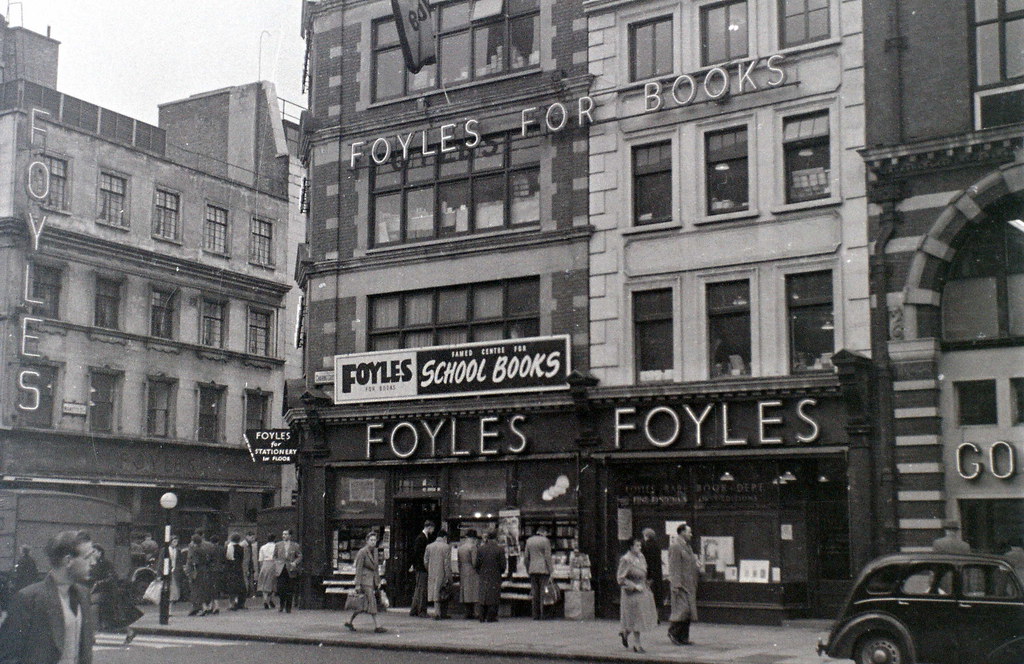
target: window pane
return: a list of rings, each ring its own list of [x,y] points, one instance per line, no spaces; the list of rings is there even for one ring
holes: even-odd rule
[[[396,296],[388,296],[375,298],[372,305],[372,329],[380,329],[397,327],[400,321],[399,314],[400,297]]]
[[[511,175],[511,223],[515,224],[540,222],[539,202],[539,170],[528,170],[516,172]]]
[[[403,73],[405,69],[403,56],[399,47],[376,53],[376,65],[374,73],[375,79],[375,89],[374,98],[378,100],[401,96],[403,92]]]
[[[633,27],[631,35],[632,80],[640,80],[652,76],[654,68],[654,25],[649,23]]]
[[[1024,336],[1024,274],[1007,275],[1007,289],[1009,336]]]
[[[829,11],[826,2],[823,8],[808,12],[808,31],[807,40],[822,39],[828,37],[830,33],[829,24]]]
[[[395,350],[400,347],[400,337],[397,333],[390,335],[383,335],[375,336],[370,339],[370,351]]]
[[[376,24],[376,47],[382,47],[397,44],[399,43],[397,28],[394,21],[387,21]]]
[[[111,431],[113,426],[113,414],[115,377],[107,374],[91,374],[90,379],[89,415],[90,431]]]
[[[474,149],[473,156],[473,171],[476,172],[504,167],[505,161],[506,135],[502,134],[493,134],[482,138],[481,144]]]
[[[438,345],[455,345],[465,343],[469,341],[469,330],[465,327],[457,328],[446,328],[438,331]]]
[[[975,0],[974,4],[975,8],[975,21],[985,21],[997,18],[998,14],[998,0]]]
[[[411,153],[407,164],[404,165],[406,172],[407,181],[411,183],[431,181],[434,179],[435,171],[435,157],[432,155],[425,156],[419,151]]]
[[[469,180],[461,180],[438,185],[439,196],[440,226],[442,234],[449,233],[461,233],[469,231]]]
[[[954,383],[959,406],[959,422],[960,426],[971,425],[996,425],[997,419],[996,384],[995,380],[980,380],[978,381],[966,381]]]
[[[441,8],[440,23],[440,31],[446,31],[467,26],[470,20],[470,2],[459,2],[446,5]]]
[[[456,289],[445,289],[438,292],[438,323],[444,323],[467,320],[468,308],[468,294],[466,288],[460,288]]]
[[[999,23],[989,24],[976,28],[976,61],[978,85],[986,85],[998,82],[1000,78]]]
[[[147,427],[147,435],[162,437],[169,435],[169,422],[170,406],[171,384],[160,381],[151,381],[148,386]]]
[[[672,289],[660,289],[655,291],[638,292],[633,294],[634,337],[637,370],[642,380],[669,378],[661,373],[644,375],[644,372],[656,372],[671,371],[673,366],[672,317]]]
[[[405,296],[405,325],[409,326],[420,325],[430,325],[433,321],[433,295],[430,291],[425,293],[409,294]]]
[[[440,165],[439,172],[442,177],[468,173],[469,169],[469,150],[460,144],[454,152],[450,152],[440,155]]]
[[[997,286],[995,278],[979,278],[950,281],[944,287],[942,297],[942,309],[943,337],[948,340],[966,340],[995,338],[999,336]]]
[[[376,234],[375,243],[380,244],[401,241],[400,224],[401,194],[378,195],[375,199],[375,222]]]
[[[728,6],[728,14],[729,20],[727,28],[729,46],[728,59],[733,59],[746,56],[747,52],[748,39],[747,30],[747,6],[746,2],[739,2]]]
[[[707,296],[708,327],[709,331],[708,342],[711,377],[749,375],[751,360],[751,334],[749,306],[750,298],[748,280],[707,285]]]
[[[726,39],[726,26],[727,8],[722,6],[702,10],[702,38],[703,64],[708,65],[723,61],[727,59],[728,48]]]
[[[1017,425],[1024,423],[1024,378],[1011,378],[1011,397],[1013,400],[1012,424]]]
[[[475,228],[478,230],[494,228],[498,228],[504,225],[505,192],[505,180],[504,176],[499,175],[476,179],[473,184],[473,193],[475,204]]]
[[[441,75],[442,83],[453,83],[470,79],[470,35],[468,31],[454,35],[442,37],[440,41]]]
[[[831,359],[834,346],[834,326],[832,306],[816,305],[811,307],[802,307],[790,311],[791,338],[791,367],[794,372],[827,369],[832,369]]]
[[[505,46],[505,24],[501,22],[496,24],[474,29],[474,71],[477,78],[496,74],[505,70],[504,58]]]
[[[830,169],[830,149],[829,138],[825,137],[790,142],[785,145],[785,161],[787,177],[787,202],[794,203],[824,198],[830,195],[831,174]]]
[[[509,26],[509,68],[513,70],[539,65],[539,16],[533,15],[511,20]]]
[[[530,165],[540,163],[541,143],[539,137],[522,138],[518,135],[515,135],[511,145],[511,164],[513,167],[523,165]]]
[[[990,223],[979,225],[969,231],[969,235],[965,238],[964,243],[956,255],[950,274],[951,279],[997,276],[1003,272],[1004,260],[1004,242],[1005,234],[1001,224]]]
[[[539,311],[539,290],[537,281],[532,279],[525,281],[517,281],[508,283],[508,295],[507,312],[509,316],[536,315]]]
[[[712,215],[747,210],[749,201],[749,192],[746,128],[710,134],[706,135],[707,181],[707,212]]]
[[[1015,78],[1024,75],[1024,19],[1006,22],[1005,28],[1006,78]]]
[[[434,233],[434,187],[426,187],[407,191],[406,207],[408,218],[406,240],[412,240],[432,237]]]
[[[496,285],[478,286],[473,289],[473,320],[478,320],[501,317],[503,313],[503,293],[501,284],[494,284]]]
[[[472,338],[475,342],[500,340],[504,338],[504,326],[500,324],[490,325],[474,326],[472,330]]]
[[[539,323],[537,319],[517,321],[511,322],[508,327],[508,338],[513,339],[531,337],[539,336]]]
[[[409,92],[418,91],[431,88],[435,85],[437,68],[435,64],[426,65],[416,74],[406,71],[407,81],[407,89]]]
[[[666,19],[655,24],[654,29],[654,75],[667,75],[673,71],[673,64],[672,19]]]
[[[406,333],[403,338],[402,347],[407,348],[411,348],[431,346],[435,345],[433,331],[427,330],[428,331],[412,332]]]

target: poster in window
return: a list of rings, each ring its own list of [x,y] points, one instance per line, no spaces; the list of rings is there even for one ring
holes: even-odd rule
[[[375,490],[375,481],[372,479],[353,479],[349,479],[349,500],[353,502],[376,503]]]
[[[713,566],[716,573],[724,573],[726,566],[735,565],[734,550],[734,538],[730,536],[704,536],[700,537],[701,557],[704,567]]]
[[[498,542],[503,545],[507,556],[512,557],[516,557],[520,555],[520,549],[519,545],[520,535],[520,509],[499,510]]]
[[[770,582],[770,572],[771,566],[769,560],[741,560],[739,568],[739,581],[742,583],[764,583],[766,584]]]

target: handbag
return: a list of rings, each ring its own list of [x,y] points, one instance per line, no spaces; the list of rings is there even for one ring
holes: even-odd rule
[[[361,611],[365,611],[367,607],[367,598],[362,592],[355,590],[347,594],[344,610]]]
[[[556,604],[559,600],[561,595],[561,591],[560,589],[552,578],[548,577],[542,589],[542,605],[549,606]]]
[[[159,604],[160,602],[162,586],[162,582],[160,579],[156,579],[149,584],[143,595],[143,600],[149,603],[155,604]]]
[[[453,584],[451,579],[446,579],[441,586],[438,594],[440,601],[445,602],[450,601],[453,596]]]
[[[379,608],[386,610],[390,607],[390,601],[387,594],[384,589],[379,589],[377,592],[378,598],[377,596],[378,604]]]

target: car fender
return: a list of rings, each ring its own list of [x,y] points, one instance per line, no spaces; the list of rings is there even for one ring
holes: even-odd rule
[[[1019,664],[1024,656],[1024,635],[1001,645],[987,655],[984,661],[987,664]]]
[[[903,623],[889,613],[875,611],[863,613],[848,621],[835,635],[830,641],[827,653],[830,657],[841,659],[853,659],[853,650],[860,637],[873,631],[885,631],[893,633],[900,638],[905,647],[909,662],[916,662],[916,651],[913,639],[909,630]]]

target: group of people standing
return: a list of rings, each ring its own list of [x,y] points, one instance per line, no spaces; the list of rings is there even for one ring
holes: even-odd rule
[[[661,592],[662,572],[661,551],[655,540],[655,532],[646,528],[642,536],[631,539],[629,549],[619,561],[616,577],[620,588],[620,638],[624,647],[630,649],[630,635],[632,635],[632,649],[636,652],[645,652],[641,639],[642,633],[651,629],[660,622],[658,611],[663,600]],[[699,574],[699,562],[691,547],[692,528],[684,521],[677,527],[676,536],[669,547],[668,556],[671,613],[669,617],[668,638],[674,645],[690,645],[690,624],[697,619],[696,591]]]

